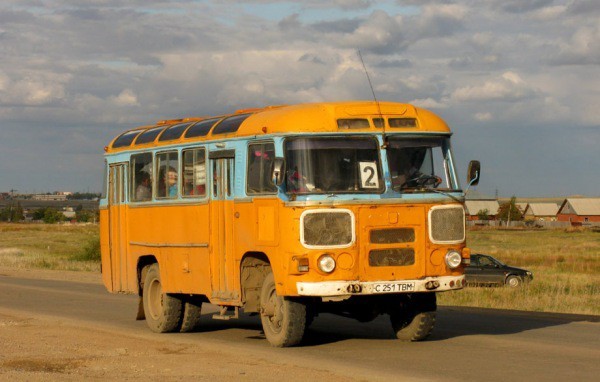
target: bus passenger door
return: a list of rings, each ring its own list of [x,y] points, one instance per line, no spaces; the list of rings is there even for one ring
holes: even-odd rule
[[[108,205],[109,227],[110,259],[110,266],[112,291],[124,291],[127,287],[127,273],[128,267],[127,244],[126,207],[125,203],[127,172],[127,163],[120,163],[109,166],[109,192]]]
[[[210,208],[210,240],[211,270],[212,298],[219,300],[232,300],[238,297],[233,288],[234,282],[233,278],[234,272],[233,247],[233,199],[234,165],[234,150],[223,150],[209,153],[211,176],[211,182],[210,195],[211,199]]]

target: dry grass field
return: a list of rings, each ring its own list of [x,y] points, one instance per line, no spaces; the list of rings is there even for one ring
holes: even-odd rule
[[[480,229],[468,231],[468,244],[473,253],[485,253],[496,257],[507,264],[528,269],[534,272],[534,282],[519,289],[485,287],[469,287],[461,291],[438,294],[439,305],[454,305],[537,311],[589,314],[600,315],[600,232],[589,230],[515,230]],[[5,224],[0,224],[0,266],[23,268],[37,268],[99,272],[100,267],[97,255],[98,225]]]
[[[510,265],[527,269],[534,273],[534,279],[532,283],[521,288],[513,289],[506,287],[469,287],[457,292],[440,294],[437,301],[441,305],[454,305],[535,311],[571,313],[600,315],[600,231],[578,229],[536,230],[514,230],[482,229],[468,231],[468,244],[473,253],[489,254]]]
[[[100,272],[99,258],[90,253],[96,248],[99,238],[98,225],[90,224],[85,225],[75,224],[22,224],[0,223],[0,266],[20,268],[39,268],[59,270],[70,270]]]

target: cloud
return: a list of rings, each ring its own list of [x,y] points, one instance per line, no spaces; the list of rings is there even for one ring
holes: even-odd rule
[[[549,59],[550,63],[556,65],[600,65],[600,24],[594,26],[584,26],[577,29],[568,40],[561,41],[557,45],[557,51]]]
[[[125,89],[117,96],[112,98],[112,99],[116,105],[123,107],[139,106],[140,105],[137,98],[136,94],[130,89]]]
[[[25,71],[20,73],[19,77],[12,78],[8,74],[0,72],[0,106],[22,106],[20,107],[50,105],[58,103],[65,99],[65,84],[71,76],[64,74],[44,73],[36,71]]]
[[[417,99],[410,101],[410,103],[415,105],[416,106],[428,109],[444,109],[448,107],[449,106],[445,103],[431,98],[426,98],[428,99]]]
[[[475,119],[479,121],[488,121],[492,120],[492,114],[488,112],[480,112],[475,114]]]
[[[555,0],[529,0],[525,1],[519,0],[497,0],[493,2],[497,8],[501,9],[509,13],[522,13],[531,11],[546,7],[551,5]]]
[[[416,24],[417,26],[415,39],[418,40],[423,38],[442,37],[447,37],[456,33],[464,28],[464,22],[469,10],[466,6],[455,4],[432,4],[423,6],[422,14],[417,19]]]
[[[404,49],[408,44],[402,33],[402,17],[393,17],[382,11],[375,11],[365,20],[360,20],[356,27],[351,31],[347,30],[343,31],[338,28],[337,32],[343,32],[339,36],[329,36],[332,44],[336,43],[345,48],[357,49],[378,54],[384,54]]]
[[[451,94],[451,98],[455,101],[460,102],[464,102],[475,101],[479,102],[486,101],[495,101],[516,102],[536,95],[536,90],[529,86],[516,72],[505,72],[499,78],[488,80],[483,83],[478,85],[461,87],[457,89]]]

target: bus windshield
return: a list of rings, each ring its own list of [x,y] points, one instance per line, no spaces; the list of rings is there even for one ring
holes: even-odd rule
[[[287,140],[285,147],[286,169],[286,190],[291,193],[382,193],[384,186],[379,158],[377,141],[373,138],[362,138],[320,137],[318,138],[296,138]]]
[[[427,191],[431,189],[448,190],[457,190],[459,187],[454,176],[454,171],[452,164],[449,138],[443,137],[409,138],[390,137],[388,142],[387,153],[393,190],[407,192]]]

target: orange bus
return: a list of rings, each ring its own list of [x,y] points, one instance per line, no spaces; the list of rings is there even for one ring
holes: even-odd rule
[[[429,111],[403,103],[358,101],[278,106],[238,111],[229,115],[166,121],[126,131],[115,138],[105,149],[106,185],[100,204],[102,266],[103,283],[110,292],[138,294],[139,302],[138,316],[155,332],[190,332],[197,327],[204,302],[217,305],[216,319],[238,318],[240,310],[259,315],[266,339],[275,347],[299,345],[307,328],[320,312],[330,312],[367,322],[382,314],[389,314],[393,330],[399,339],[414,341],[426,338],[434,327],[436,311],[436,293],[460,289],[465,285],[464,270],[471,254],[465,246],[464,193],[460,187],[450,143],[451,130],[443,120]],[[480,164],[473,160],[469,166],[468,183],[478,183]]]

